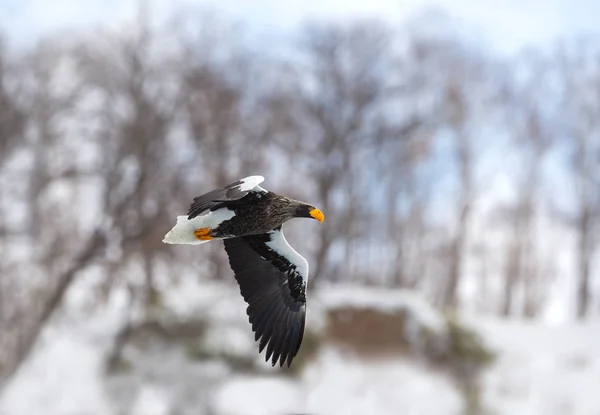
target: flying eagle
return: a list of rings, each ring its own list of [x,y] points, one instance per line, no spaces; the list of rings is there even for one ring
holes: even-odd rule
[[[279,359],[280,367],[287,361],[288,368],[301,346],[305,324],[306,288],[309,271],[308,262],[289,245],[283,234],[282,225],[291,218],[312,218],[324,222],[323,212],[308,204],[278,195],[259,186],[265,179],[261,176],[251,176],[194,198],[187,216],[178,216],[176,225],[164,236],[163,242],[171,244],[201,244],[214,239],[222,239],[230,264],[240,288],[241,294],[248,305],[247,312],[257,342],[260,338],[259,353],[266,347],[266,362],[271,358],[273,367]]]

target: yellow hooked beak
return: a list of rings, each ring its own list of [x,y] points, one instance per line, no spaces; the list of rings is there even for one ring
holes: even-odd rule
[[[311,217],[312,217],[322,223],[324,220],[324,216],[322,212],[318,209],[312,209],[309,213]]]

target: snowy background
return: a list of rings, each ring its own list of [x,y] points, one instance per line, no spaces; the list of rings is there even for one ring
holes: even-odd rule
[[[338,0],[250,1],[134,0],[93,2],[25,0],[0,0],[0,415],[204,415],[379,414],[600,415],[600,67],[600,4],[594,1],[379,0],[348,2]],[[161,239],[194,196],[252,173],[265,175],[267,189],[308,201],[325,212],[325,224],[295,220],[285,226],[289,241],[311,264],[307,330],[301,351],[291,368],[272,368],[257,352],[242,300],[219,242],[196,247],[162,245]]]

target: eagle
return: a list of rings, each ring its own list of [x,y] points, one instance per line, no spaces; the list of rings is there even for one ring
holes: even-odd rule
[[[292,218],[311,218],[323,223],[324,215],[320,210],[309,204],[276,194],[261,187],[264,177],[255,174],[194,198],[187,215],[179,216],[173,228],[165,236],[162,242],[170,244],[189,244],[196,245],[219,239],[223,240],[224,247],[242,296],[247,304],[246,311],[261,352],[266,348],[265,360],[275,366],[279,360],[280,368],[286,363],[289,368],[301,345],[305,326],[306,304],[306,290],[309,273],[308,261],[291,247],[284,236],[282,225]]]

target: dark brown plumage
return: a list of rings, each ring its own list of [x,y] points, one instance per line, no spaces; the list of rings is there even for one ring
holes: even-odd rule
[[[226,208],[233,211],[235,216],[228,220],[223,221],[220,225],[211,232],[211,236],[218,238],[237,237],[241,236],[261,234],[272,230],[280,226],[287,221],[296,217],[310,217],[309,212],[315,208],[301,202],[269,192],[267,193],[251,193],[241,199],[226,203]]]

